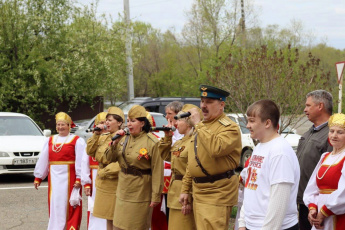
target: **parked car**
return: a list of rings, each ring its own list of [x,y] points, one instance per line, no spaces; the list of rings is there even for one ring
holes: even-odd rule
[[[151,112],[165,113],[165,106],[169,104],[170,102],[175,101],[180,101],[184,104],[193,104],[197,106],[200,106],[200,98],[184,97],[159,97],[155,98],[147,97],[137,97],[129,101],[125,102],[118,106],[120,108],[125,112],[128,112],[131,107],[136,104],[141,105]]]
[[[242,149],[239,167],[243,168],[247,160],[252,154],[255,145],[253,140],[250,136],[250,132],[246,127],[246,121],[244,117],[240,114],[232,113],[231,114],[227,114],[228,117],[235,122],[240,126],[242,143]],[[296,153],[297,149],[297,148],[299,140],[301,136],[295,133],[295,131],[288,126],[288,127],[285,128],[281,134],[288,142]]]
[[[51,135],[51,130],[46,130],[42,131],[36,123],[29,117],[23,114],[7,112],[0,112],[0,174],[25,173],[32,173],[39,156],[40,152],[47,137]]]
[[[91,132],[86,132],[86,130],[94,127],[94,123],[96,116],[95,116],[85,125],[84,126],[81,124],[85,124],[85,120],[79,121],[75,121],[75,125],[76,123],[78,125],[78,129],[76,130],[74,134],[79,136],[85,140],[86,141],[94,134]],[[163,114],[162,113],[150,112],[154,119],[156,124],[156,127],[162,127],[163,125],[167,125],[167,121]],[[162,137],[164,136],[164,132],[162,131],[158,132],[156,132],[154,133],[160,137]],[[127,112],[124,113],[125,117],[125,126],[127,122]]]
[[[239,167],[243,168],[247,159],[251,156],[255,145],[252,138],[250,136],[250,132],[246,127],[246,121],[243,116],[233,113],[231,113],[226,115],[240,126],[241,136],[242,145],[242,149]]]
[[[295,133],[297,132],[290,127],[288,126],[282,131],[281,136],[283,136],[285,138],[292,147],[295,152],[297,152],[297,149],[299,141],[301,137],[301,136]]]

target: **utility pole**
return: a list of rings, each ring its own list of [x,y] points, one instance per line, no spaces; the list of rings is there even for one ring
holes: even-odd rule
[[[132,39],[131,34],[130,15],[129,4],[129,0],[124,0],[124,11],[125,15],[126,33],[126,60],[127,64],[128,80],[128,100],[130,100],[134,98],[134,90],[133,71],[132,52]]]

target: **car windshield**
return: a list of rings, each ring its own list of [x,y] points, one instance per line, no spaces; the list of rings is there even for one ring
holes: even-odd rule
[[[294,131],[290,128],[292,127],[288,126],[281,132],[284,133],[294,134]]]
[[[119,106],[120,110],[121,108],[123,112],[128,112],[130,109],[131,108],[135,105],[139,104],[138,103],[130,102],[132,101],[128,101],[126,102],[125,102],[120,105]]]
[[[33,121],[26,117],[21,117],[5,116],[1,116],[0,119],[0,136],[18,136],[16,135],[23,136],[28,136],[26,135],[33,136],[41,136],[43,135],[40,130],[33,122]]]
[[[249,134],[250,132],[246,127],[246,121],[244,117],[242,116],[238,117],[238,123],[235,117],[231,116],[229,116],[230,119],[239,124],[242,134]]]

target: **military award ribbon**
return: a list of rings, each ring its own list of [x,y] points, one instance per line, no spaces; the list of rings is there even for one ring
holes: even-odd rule
[[[139,160],[141,160],[142,157],[145,157],[148,161],[149,159],[148,152],[146,148],[141,148],[139,151],[139,156],[136,158]]]

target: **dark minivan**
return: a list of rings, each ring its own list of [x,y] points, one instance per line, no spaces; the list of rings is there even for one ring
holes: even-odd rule
[[[180,101],[184,104],[193,104],[199,107],[200,105],[200,98],[186,97],[158,97],[154,98],[150,97],[137,97],[129,101],[125,102],[118,106],[125,112],[129,112],[128,111],[132,106],[137,104],[142,106],[146,108],[148,111],[152,112],[156,112],[165,114],[165,106],[169,104],[170,102],[175,101]]]

